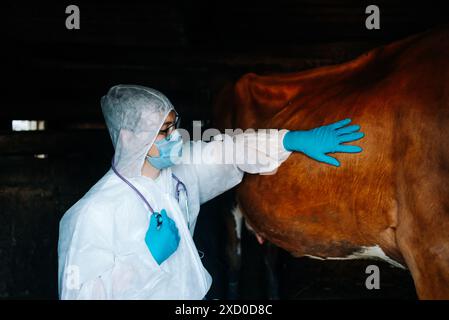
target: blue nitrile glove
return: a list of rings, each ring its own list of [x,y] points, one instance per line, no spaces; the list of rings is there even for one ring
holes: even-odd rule
[[[159,265],[164,261],[172,254],[176,251],[180,241],[178,230],[174,221],[167,216],[165,209],[162,209],[160,215],[155,211],[151,216],[149,227],[146,234],[145,239],[146,244],[152,255]]]
[[[354,153],[361,152],[362,148],[358,146],[348,145],[343,145],[342,143],[360,139],[364,136],[364,132],[357,132],[361,127],[357,125],[345,126],[351,122],[349,118],[327,125],[305,131],[290,131],[285,134],[283,141],[284,148],[289,151],[296,151],[301,152],[313,159],[336,166],[340,165],[339,161],[330,156],[326,155],[326,153],[344,152],[349,153]]]

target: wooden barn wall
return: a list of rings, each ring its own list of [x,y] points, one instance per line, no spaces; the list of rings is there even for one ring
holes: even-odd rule
[[[246,72],[264,73],[297,71],[347,61],[372,48],[448,22],[448,11],[442,6],[428,1],[415,4],[397,0],[375,1],[381,10],[381,30],[367,31],[364,24],[366,1],[311,0],[243,1],[164,1],[76,1],[40,2],[5,1],[2,18],[6,25],[2,31],[3,50],[5,55],[2,76],[4,82],[0,114],[0,297],[57,298],[57,252],[58,222],[64,212],[90,188],[108,169],[113,150],[103,123],[99,102],[110,86],[119,83],[138,83],[159,89],[169,97],[183,117],[183,125],[189,128],[191,120],[203,120],[209,125],[213,96],[225,81],[234,80]],[[46,120],[46,130],[42,132],[11,132],[11,120]],[[81,12],[81,30],[65,29],[65,6],[77,3]],[[37,158],[35,154],[48,154],[46,159]]]

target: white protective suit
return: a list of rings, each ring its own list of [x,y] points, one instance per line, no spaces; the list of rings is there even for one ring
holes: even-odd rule
[[[159,266],[153,258],[144,240],[151,213],[134,190],[110,170],[76,203],[66,212],[60,222],[59,241],[58,245],[59,265],[58,275],[59,293],[61,299],[203,299],[210,287],[212,279],[203,266],[192,237],[200,205],[238,184],[242,179],[244,172],[255,173],[264,173],[273,171],[291,154],[283,148],[282,139],[287,130],[273,131],[269,134],[260,135],[256,134],[222,135],[220,140],[210,142],[190,141],[184,143],[196,149],[201,148],[202,157],[208,159],[207,164],[197,163],[191,159],[183,159],[182,163],[161,171],[160,177],[156,180],[143,176],[141,170],[148,152],[169,112],[174,109],[169,100],[161,93],[149,88],[133,85],[119,85],[111,88],[101,102],[103,114],[115,149],[114,161],[117,171],[137,188],[156,212],[165,209],[169,217],[174,220],[179,231],[180,242],[176,251]],[[248,142],[247,152],[265,158],[267,164],[221,164],[223,146],[237,143],[244,135]],[[181,193],[188,204],[189,219],[187,219],[185,201],[175,199],[175,183],[172,172],[186,185],[187,193]],[[260,150],[261,142],[277,139],[275,156],[269,156],[265,150]]]

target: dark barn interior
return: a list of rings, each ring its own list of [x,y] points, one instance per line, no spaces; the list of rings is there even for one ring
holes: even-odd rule
[[[156,88],[168,96],[182,117],[181,127],[191,130],[192,120],[201,120],[205,128],[211,126],[213,98],[224,82],[238,79],[243,73],[252,72],[263,74],[300,71],[350,60],[370,49],[449,22],[449,12],[443,4],[429,1],[414,3],[396,0],[381,0],[374,2],[381,11],[381,30],[367,30],[365,26],[365,9],[370,2],[346,0],[209,1],[202,0],[166,1],[94,1],[24,2],[7,1],[3,8],[2,18],[6,23],[2,36],[4,56],[3,79],[8,86],[4,89],[0,117],[0,298],[57,299],[57,256],[58,224],[62,216],[109,168],[113,150],[100,108],[100,99],[113,84],[134,83]],[[365,269],[372,261],[318,261],[307,258],[294,258],[280,249],[276,274],[279,278],[279,293],[275,298],[288,299],[381,298],[416,299],[413,281],[408,271],[391,267],[384,262],[374,262],[381,268],[382,284],[381,290],[366,290],[365,285]],[[229,298],[230,279],[225,251],[227,237],[223,223],[223,206],[229,205],[230,194],[226,194],[202,207],[194,238],[199,249],[205,252],[203,262],[215,280],[207,298],[216,299]],[[273,298],[266,286],[263,252],[271,249],[269,244],[259,245],[252,234],[243,229],[243,259],[237,298],[260,299]],[[71,3],[80,7],[80,30],[68,30],[65,26],[65,9]],[[13,120],[36,120],[37,131],[13,131]]]

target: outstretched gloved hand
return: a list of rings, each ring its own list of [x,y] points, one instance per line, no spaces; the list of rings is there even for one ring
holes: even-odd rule
[[[145,239],[146,244],[155,260],[159,265],[167,259],[172,254],[177,250],[180,240],[179,233],[175,223],[172,219],[168,217],[165,208],[159,213],[155,212],[151,215],[149,227],[146,234]]]
[[[351,122],[349,118],[331,124],[304,131],[290,131],[285,134],[283,141],[284,148],[289,151],[297,151],[305,154],[315,160],[337,166],[341,165],[338,160],[330,156],[325,154],[338,152],[353,153],[361,152],[362,148],[358,146],[348,145],[344,145],[340,143],[354,141],[360,139],[365,136],[363,132],[357,132],[360,128],[360,126],[356,125],[345,126]]]

